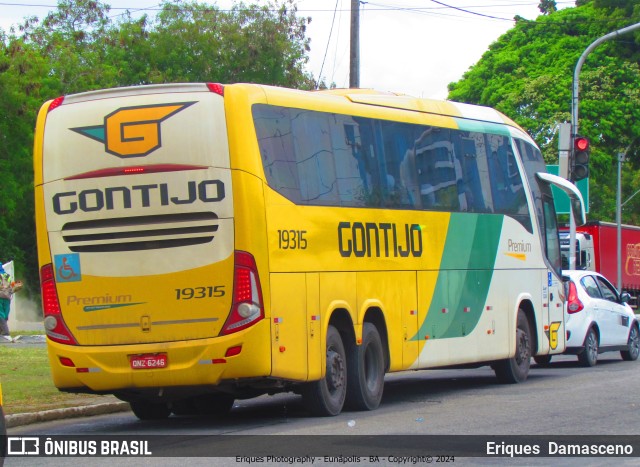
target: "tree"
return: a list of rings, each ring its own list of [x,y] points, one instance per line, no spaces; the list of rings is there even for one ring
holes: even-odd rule
[[[539,4],[538,8],[542,14],[549,14],[554,12],[557,11],[557,7],[556,2],[555,0],[541,0]]]
[[[297,17],[297,8],[292,0],[286,0],[281,3],[270,2],[261,6],[237,3],[228,11],[224,11],[215,6],[178,0],[171,2],[163,2],[161,10],[154,19],[145,18],[139,21],[127,21],[122,23],[111,40],[119,46],[110,51],[115,55],[110,61],[124,65],[119,71],[119,81],[123,84],[138,84],[187,81],[254,82],[300,88],[311,88],[313,80],[304,70],[309,49],[309,39],[305,37],[306,25],[311,19]]]
[[[592,42],[606,34],[634,23],[633,15],[640,15],[640,0],[625,0],[620,6],[613,0],[590,0],[577,7],[556,11],[532,21],[521,20],[509,31],[495,42],[479,61],[458,81],[449,85],[449,99],[495,107],[512,118],[530,133],[540,146],[548,163],[557,163],[557,124],[571,119],[572,78],[578,58]],[[579,129],[581,134],[588,137],[592,144],[590,170],[590,218],[602,220],[614,220],[615,213],[617,154],[640,134],[640,35],[629,34],[612,41],[603,43],[589,55],[580,75]],[[634,149],[623,180],[623,191],[630,194],[639,189],[640,151]],[[628,223],[640,223],[639,200],[634,200],[623,213],[623,220]]]
[[[36,264],[33,205],[33,174],[32,163],[33,125],[38,107],[42,104],[41,92],[46,85],[43,80],[48,68],[38,49],[20,39],[10,39],[0,30],[0,174],[2,174],[0,188],[0,261],[5,262],[12,259],[16,261],[16,274],[27,279],[27,284],[37,284],[37,269],[32,268]],[[31,266],[24,269],[25,264]]]
[[[0,189],[0,261],[16,260],[19,276],[26,279],[26,287],[36,294],[39,287],[34,221],[32,152],[34,124],[38,110],[45,101],[62,95],[119,86],[190,81],[252,82],[308,89],[313,88],[313,77],[304,71],[309,49],[306,27],[311,18],[298,17],[295,0],[274,0],[267,3],[251,5],[237,3],[227,12],[214,6],[192,1],[164,1],[160,12],[155,17],[143,16],[135,20],[128,13],[114,21],[107,3],[95,0],[60,0],[57,9],[42,19],[30,17],[7,33],[0,28],[0,171],[2,178]]]

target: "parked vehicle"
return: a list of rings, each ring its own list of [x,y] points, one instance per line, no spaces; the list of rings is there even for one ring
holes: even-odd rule
[[[562,276],[568,279],[568,297],[565,310],[565,324],[567,337],[565,354],[575,354],[582,365],[589,367],[596,365],[598,354],[610,351],[619,351],[623,360],[635,361],[640,353],[640,339],[638,319],[628,303],[630,297],[627,292],[619,293],[616,289],[603,275],[593,271],[564,270]],[[538,364],[545,365],[552,359],[548,356],[533,357]]]
[[[374,410],[382,400],[385,372],[490,364],[501,383],[525,382],[532,354],[557,354],[565,349],[562,268],[551,185],[569,193],[577,224],[585,218],[581,192],[566,179],[547,173],[542,155],[529,136],[505,116],[489,108],[360,90],[302,91],[251,84],[184,83],[101,90],[57,98],[42,105],[34,140],[34,190],[44,323],[53,382],[60,390],[75,393],[112,393],[129,403],[135,415],[144,420],[187,414],[219,415],[232,409],[234,400],[285,391],[299,392],[309,413],[335,417],[344,409]]]
[[[617,224],[598,221],[592,221],[577,228],[575,241],[576,247],[576,263],[573,269],[593,271],[599,272],[611,280],[614,284],[618,285],[617,252]],[[627,291],[631,294],[630,305],[637,306],[640,293],[640,227],[628,225],[621,225],[621,257],[622,263],[621,274],[622,278],[621,289]],[[568,227],[561,227],[559,231],[563,264],[563,269],[569,269],[569,258],[570,240]]]

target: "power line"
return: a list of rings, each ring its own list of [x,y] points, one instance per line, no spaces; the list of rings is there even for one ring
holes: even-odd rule
[[[531,5],[536,2],[527,1],[511,3],[468,6],[456,7],[432,0],[428,0],[441,5],[444,8],[456,9],[468,13],[482,15],[465,9],[468,8],[492,8],[497,6],[502,7],[513,7]],[[398,7],[390,5],[385,5],[377,4],[378,8],[370,9],[370,11],[382,11],[395,10],[416,11],[432,9],[428,7]],[[28,3],[0,2],[0,6],[13,6],[26,7],[47,8],[56,9],[58,5],[54,4]],[[137,8],[133,6],[129,7],[116,7],[110,6],[110,10],[155,11],[163,11],[162,5],[155,5],[149,7]],[[337,8],[332,9],[316,8],[298,8],[298,12],[335,12]],[[340,9],[340,11],[351,11],[348,9]],[[369,2],[361,2],[373,5],[377,5]],[[568,1],[556,3],[573,3]],[[222,11],[231,11],[224,8]],[[250,8],[243,8],[246,10],[250,10]],[[276,9],[271,11],[278,11]]]
[[[475,12],[461,8],[446,4],[442,2],[435,0],[429,0],[432,2],[439,5],[459,11],[470,14],[488,18],[493,19],[501,20],[512,21],[512,19],[502,18]]]
[[[329,46],[335,21],[336,14],[339,0],[336,0],[336,5],[335,5],[333,17],[329,34],[329,37],[327,41],[327,44],[320,71],[318,78],[318,80],[322,80],[322,70],[323,72],[324,65],[328,51]]]
[[[437,5],[432,7],[424,6],[398,6],[368,2],[361,2],[375,7],[366,9],[370,12],[375,11],[403,11],[409,13],[420,14],[432,16],[443,16],[460,18],[464,16],[447,13],[444,11],[458,11],[467,15],[473,15],[492,20],[515,22],[515,18],[507,18],[485,14],[468,9],[493,8],[497,7],[504,8],[531,5],[536,2],[529,1],[502,3],[497,3],[458,7],[436,0],[426,0]],[[139,8],[131,7],[109,7],[109,11],[123,11],[110,17],[115,17],[123,15],[127,12],[135,13],[142,12],[153,12],[162,11],[165,7],[159,5]],[[36,3],[0,2],[0,7],[5,7],[48,8],[54,11],[59,5]],[[332,12],[334,19],[336,12],[350,11],[350,9],[336,7],[332,10],[319,8],[298,8],[296,13],[325,13]],[[604,20],[591,20],[588,22],[608,22],[617,20],[612,18]],[[231,9],[221,9],[216,7],[214,11],[231,12]],[[556,1],[557,4],[573,3],[573,1]],[[174,9],[181,10],[180,5],[169,5]],[[251,8],[244,8],[243,11],[251,11]],[[629,17],[628,20],[633,20],[637,17]],[[532,25],[536,22],[531,20]],[[272,12],[280,9],[273,9]]]

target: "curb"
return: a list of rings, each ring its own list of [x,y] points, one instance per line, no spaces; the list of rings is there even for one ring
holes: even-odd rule
[[[6,426],[9,428],[36,423],[69,418],[92,416],[126,411],[130,411],[130,405],[126,402],[115,402],[85,406],[65,408],[29,413],[6,415]]]

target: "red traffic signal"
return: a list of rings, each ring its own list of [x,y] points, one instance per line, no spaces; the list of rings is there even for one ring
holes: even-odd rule
[[[571,163],[571,180],[574,182],[587,178],[589,174],[589,167],[588,167],[590,152],[590,143],[587,138],[580,136],[575,136],[573,140],[573,151]]]
[[[576,137],[574,140],[574,147],[576,151],[587,151],[589,148],[589,141],[587,138],[581,137]]]

